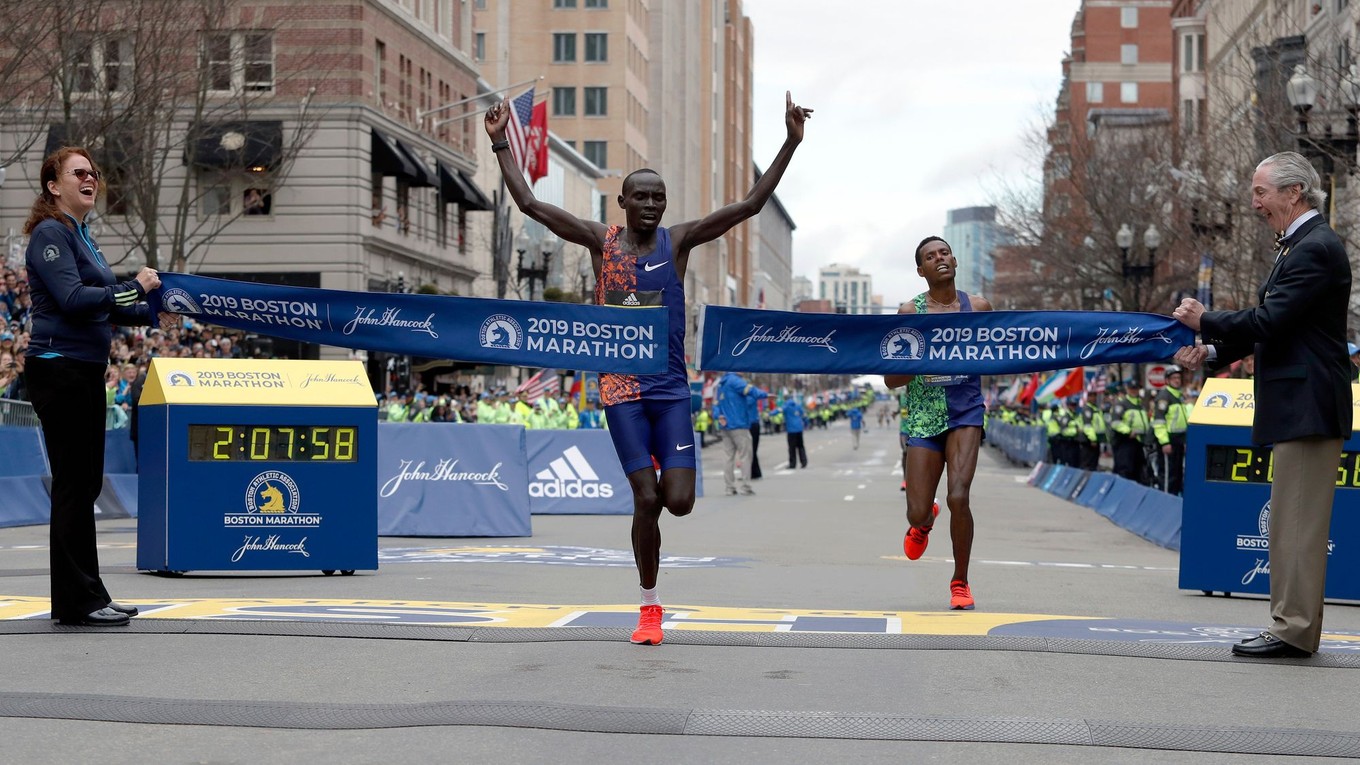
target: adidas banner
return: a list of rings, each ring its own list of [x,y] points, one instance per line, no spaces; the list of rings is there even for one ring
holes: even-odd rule
[[[526,537],[531,535],[529,499],[525,489],[529,477],[526,469],[525,428],[517,425],[467,425],[420,423],[382,423],[378,428],[378,532],[380,536],[509,536]]]
[[[829,374],[999,374],[1033,372],[1123,362],[1150,362],[1169,358],[1183,346],[1193,345],[1195,332],[1169,317],[1147,313],[1052,311],[1000,311],[933,314],[847,315],[759,310],[707,305],[704,309],[699,362],[703,370]]]
[[[177,313],[225,327],[309,343],[496,365],[544,367],[654,375],[667,369],[667,311],[626,309],[582,304],[518,301],[415,294],[358,292],[270,285],[167,272],[161,274],[162,288],[149,296],[156,310]]]
[[[631,515],[633,511],[631,489],[607,430],[527,430],[525,443],[528,457],[528,489],[531,514],[608,514]],[[703,497],[702,460],[696,468],[696,497]],[[696,433],[694,443],[701,443]]]
[[[608,432],[604,430],[528,430],[525,443],[528,457],[528,489],[531,514],[608,514],[631,515],[633,511],[631,490]]]

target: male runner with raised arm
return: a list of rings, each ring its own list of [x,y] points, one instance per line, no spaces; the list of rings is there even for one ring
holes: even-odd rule
[[[579,217],[536,199],[513,159],[504,133],[512,112],[506,101],[489,108],[484,123],[509,191],[519,210],[563,239],[590,249],[596,280],[595,303],[606,305],[657,306],[669,312],[669,356],[666,372],[652,375],[600,374],[600,393],[614,444],[633,495],[632,545],[640,580],[642,606],[638,627],[630,640],[636,644],[661,644],[663,611],[656,589],[661,545],[659,518],[663,507],[678,517],[691,512],[695,499],[695,447],[690,416],[690,394],[684,354],[685,312],[684,277],[691,250],[719,238],[739,223],[758,214],[773,193],[803,135],[805,122],[814,111],[795,105],[786,92],[786,140],[776,156],[744,200],[727,205],[698,220],[681,223],[669,229],[659,226],[667,204],[665,184],[655,170],[642,168],[627,175],[617,201],[625,216],[626,226],[609,226]],[[652,462],[654,455],[662,471],[659,482]]]

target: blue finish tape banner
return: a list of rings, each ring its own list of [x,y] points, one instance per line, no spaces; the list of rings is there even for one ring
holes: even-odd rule
[[[524,428],[520,426],[419,423],[385,423],[378,426],[378,532],[380,536],[531,536],[530,510]]]
[[[173,312],[234,329],[310,343],[487,364],[558,368],[637,374],[656,374],[666,370],[668,337],[666,312],[568,303],[517,301],[414,294],[357,292],[259,284],[168,272],[161,274],[162,288],[151,296],[155,310]]]
[[[937,314],[853,315],[802,313],[708,306],[704,308],[699,365],[706,370],[830,374],[997,374],[1032,372],[1123,362],[1146,362],[1170,358],[1178,349],[1194,343],[1194,332],[1170,317],[1144,313],[1051,311],[999,311]]]

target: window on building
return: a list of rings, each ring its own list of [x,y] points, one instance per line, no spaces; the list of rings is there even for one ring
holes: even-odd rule
[[[1059,179],[1070,177],[1071,165],[1071,156],[1065,155],[1055,155],[1052,163],[1054,177]]]
[[[1088,103],[1093,104],[1103,103],[1103,82],[1086,82],[1086,99]]]
[[[587,159],[598,167],[605,168],[608,166],[607,157],[607,141],[583,141],[583,154]]]
[[[129,187],[125,177],[126,169],[117,165],[101,167],[101,182],[103,194],[103,214],[111,216],[126,216],[132,212],[133,192]]]
[[[474,58],[479,61],[485,61],[485,32],[478,32],[474,34]]]
[[[374,63],[374,95],[381,105],[384,101],[386,78],[385,64],[386,62],[386,44],[380,40],[375,42]]]
[[[575,33],[553,33],[553,60],[555,63],[576,62],[576,37]]]
[[[1138,82],[1125,82],[1120,84],[1120,91],[1121,103],[1137,103],[1139,99],[1138,96]]]
[[[242,191],[242,214],[246,216],[270,216],[272,212],[272,194],[268,188],[248,187]]]
[[[199,183],[201,199],[201,217],[206,218],[218,216],[227,216],[232,214],[232,199],[230,183],[219,171],[205,171],[200,174]]]
[[[607,105],[607,87],[584,87],[584,116],[606,116],[608,112]]]
[[[556,9],[573,9],[577,7],[577,3],[576,0],[554,0],[553,7]]]
[[[554,87],[552,90],[553,112],[553,116],[574,116],[576,113],[576,87]]]
[[[603,9],[608,7],[608,3],[607,0],[584,0],[584,7],[590,9],[592,8],[597,9]]]
[[[1126,6],[1121,8],[1121,27],[1128,29],[1136,29],[1138,26],[1138,7],[1134,6]]]
[[[604,62],[608,60],[607,49],[607,33],[591,33],[589,32],[584,34],[584,61],[589,62]]]
[[[1197,111],[1198,101],[1191,99],[1184,99],[1181,104],[1182,120],[1183,128],[1186,134],[1193,134],[1197,132],[1199,120],[1198,121]]]
[[[1138,63],[1138,44],[1121,44],[1121,64],[1132,65]]]
[[[1185,73],[1202,72],[1204,67],[1203,57],[1204,33],[1190,33],[1182,36],[1181,41],[1181,71]]]
[[[203,65],[206,70],[209,90],[219,92],[267,92],[273,90],[274,72],[272,32],[214,32],[205,34],[203,50]]]
[[[474,5],[474,10],[486,10],[487,5],[485,0],[475,0]]]
[[[74,92],[124,92],[131,89],[133,82],[134,43],[131,36],[97,39],[92,35],[85,34],[74,37],[75,50],[71,53],[74,66],[72,85]]]

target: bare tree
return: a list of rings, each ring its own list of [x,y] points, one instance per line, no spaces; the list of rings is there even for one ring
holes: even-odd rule
[[[58,132],[61,142],[94,146],[108,178],[103,221],[134,252],[143,252],[146,264],[171,271],[201,265],[215,239],[238,218],[266,207],[315,131],[322,111],[311,104],[311,96],[330,76],[321,47],[291,44],[288,20],[296,6],[257,6],[241,0],[108,0],[98,19],[86,18],[64,32],[62,60],[76,64],[64,67],[52,86],[59,106]]]

